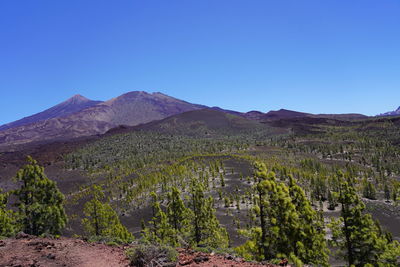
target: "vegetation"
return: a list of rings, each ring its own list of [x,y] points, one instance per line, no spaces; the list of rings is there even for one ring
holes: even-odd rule
[[[302,262],[322,266],[328,266],[328,256],[324,231],[323,230],[323,223],[316,212],[312,209],[309,201],[306,197],[304,192],[300,187],[295,184],[293,177],[289,176],[289,187],[282,182],[278,182],[273,172],[268,172],[264,164],[257,163],[255,176],[257,177],[258,181],[255,187],[256,199],[256,204],[253,208],[259,218],[259,225],[248,230],[241,231],[251,239],[242,246],[238,247],[237,251],[248,259],[267,260],[284,257],[289,258],[299,266]]]
[[[144,239],[152,243],[165,244],[173,246],[180,246],[189,244],[195,246],[203,246],[217,248],[224,248],[228,246],[228,236],[226,231],[219,223],[215,215],[214,203],[212,197],[205,197],[203,184],[192,181],[190,189],[190,196],[188,200],[188,204],[189,208],[185,207],[184,203],[180,196],[180,191],[174,187],[168,195],[167,213],[163,211],[155,193],[152,193],[153,201],[153,218],[150,222],[150,228],[144,228]]]
[[[15,220],[14,215],[12,211],[7,209],[7,201],[8,197],[7,194],[2,193],[0,189],[0,237],[8,237],[13,235],[16,230],[15,225]]]
[[[117,214],[112,208],[110,204],[102,202],[105,197],[102,191],[101,187],[94,185],[92,191],[92,199],[85,204],[84,208],[84,212],[85,218],[82,219],[82,223],[86,232],[88,236],[92,236],[104,238],[112,238],[116,241],[120,243],[127,243],[132,241],[133,237],[131,233],[120,223],[119,218]]]
[[[212,197],[206,197],[204,192],[204,188],[202,184],[192,181],[190,191],[189,207],[190,207],[192,213],[190,214],[192,218],[191,223],[192,227],[191,232],[192,242],[197,245],[200,245],[218,248],[223,248],[228,246],[228,237],[225,229],[221,227],[215,215],[215,211],[213,207],[214,202]]]
[[[169,255],[173,248],[190,246],[207,251],[216,251],[229,248],[248,259],[275,262],[285,258],[295,265],[328,266],[334,256],[351,266],[399,266],[400,244],[375,221],[370,213],[377,214],[384,209],[395,219],[399,215],[400,177],[400,123],[393,118],[350,122],[329,120],[311,126],[306,124],[295,125],[293,134],[272,138],[262,127],[254,131],[226,131],[226,135],[214,129],[189,127],[177,132],[168,132],[170,125],[164,125],[159,132],[143,131],[112,135],[86,145],[64,157],[68,171],[74,169],[86,174],[86,184],[67,196],[69,207],[77,214],[71,214],[69,219],[81,222],[89,239],[127,243],[133,241],[133,236],[120,221],[119,217],[125,214],[124,224],[135,229],[142,223],[142,230],[134,233],[140,245],[138,249],[129,252],[132,261],[139,266],[158,259],[155,254]],[[30,167],[24,167],[17,176],[21,184],[26,180],[30,185],[23,190],[14,191],[21,197],[36,190],[45,195],[49,189],[51,202],[34,202],[46,206],[62,208],[58,192],[44,177],[43,169],[30,159]],[[7,205],[7,194],[0,194],[0,235],[12,234],[27,218],[20,203],[19,213],[12,212]],[[332,235],[328,234],[326,223],[332,216],[337,217],[329,224]],[[56,227],[59,233],[63,225],[59,220],[54,220]],[[135,218],[144,211],[149,217]],[[38,225],[42,224],[42,216],[36,216]],[[31,207],[28,211],[44,210]],[[80,217],[83,205],[84,218]]]
[[[172,160],[195,154],[201,154],[225,152],[232,152],[248,148],[250,144],[254,144],[256,139],[255,135],[230,135],[213,138],[179,135],[173,135],[154,132],[133,132],[125,134],[119,134],[102,139],[73,153],[66,155],[65,160],[70,168],[77,169],[82,169],[90,171],[94,171],[116,169],[128,174],[139,168],[142,168],[150,164],[158,163],[167,160]]]
[[[28,157],[28,164],[18,171],[15,181],[20,182],[21,187],[13,192],[13,193],[17,198],[16,206],[18,207],[18,222],[21,230],[28,234],[37,235],[48,234],[59,235],[66,223],[67,219],[64,209],[64,195],[57,189],[55,182],[47,178],[44,172],[44,168],[38,165],[37,162],[30,157]]]
[[[132,266],[142,267],[151,266],[175,266],[178,258],[178,254],[175,248],[163,245],[151,245],[141,244],[137,247],[129,249],[126,253],[129,259]]]
[[[370,215],[364,213],[365,205],[361,202],[354,189],[348,182],[343,182],[340,189],[340,193],[339,202],[342,206],[341,217],[336,221],[334,220],[332,224],[333,232],[333,240],[335,245],[339,247],[347,260],[349,265],[360,266],[365,266],[369,264],[376,266],[396,266],[400,252],[400,243],[392,240],[390,234],[383,233],[379,225],[373,221]]]

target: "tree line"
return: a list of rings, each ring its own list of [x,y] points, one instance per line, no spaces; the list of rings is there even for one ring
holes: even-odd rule
[[[342,171],[337,172],[338,189],[337,204],[341,206],[341,216],[329,224],[332,234],[331,238],[327,238],[325,222],[320,212],[313,209],[311,202],[292,174],[286,169],[284,179],[279,179],[273,170],[268,170],[264,163],[254,162],[254,182],[252,188],[253,199],[251,209],[257,221],[250,227],[240,230],[241,234],[247,237],[247,241],[235,249],[237,253],[248,259],[274,261],[284,258],[288,259],[297,266],[308,264],[319,266],[328,266],[329,253],[328,244],[334,245],[347,261],[349,266],[397,266],[400,253],[400,244],[381,228],[365,211],[365,206],[354,188],[354,181],[345,176]],[[207,186],[200,179],[192,179],[187,191],[183,193],[176,187],[172,186],[166,189],[167,195],[166,202],[160,200],[156,191],[151,194],[152,220],[142,223],[141,242],[174,246],[206,246],[214,248],[229,247],[229,236],[216,217],[214,199],[207,194]],[[44,170],[36,161],[29,157],[28,164],[19,170],[15,178],[20,187],[10,192],[0,194],[0,236],[11,236],[19,231],[34,235],[60,235],[67,222],[67,218],[64,208],[64,197],[54,182],[46,177]],[[132,242],[135,238],[120,221],[117,213],[112,207],[101,186],[95,185],[90,190],[89,200],[85,203],[83,211],[84,217],[81,222],[88,236],[107,237],[122,243]],[[16,196],[15,209],[9,209],[7,202],[10,195]]]

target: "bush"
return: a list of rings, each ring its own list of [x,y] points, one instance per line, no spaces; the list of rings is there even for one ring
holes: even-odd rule
[[[104,236],[98,236],[94,235],[87,238],[87,241],[91,243],[101,243],[112,246],[117,245],[126,244],[126,241],[118,237]]]
[[[134,266],[140,267],[153,266],[175,266],[178,259],[178,253],[175,248],[169,246],[165,246],[161,245],[160,246],[152,245],[144,245],[142,244],[137,247],[129,249],[125,252],[130,260],[130,264]]]

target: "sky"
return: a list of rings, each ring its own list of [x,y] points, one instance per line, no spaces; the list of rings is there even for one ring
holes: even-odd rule
[[[57,104],[78,93],[94,100],[106,100],[130,91],[160,92],[190,102],[240,111],[260,110],[265,112],[282,108],[313,113],[359,113],[374,115],[396,109],[400,104],[400,1],[396,0],[259,0],[121,0],[115,1],[93,0],[1,0],[0,5],[0,125],[38,112]]]

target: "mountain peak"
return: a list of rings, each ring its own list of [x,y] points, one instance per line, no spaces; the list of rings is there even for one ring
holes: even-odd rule
[[[10,124],[4,126],[1,130],[21,126],[18,131],[14,130],[0,132],[0,147],[2,144],[19,144],[40,141],[85,136],[96,134],[101,134],[113,127],[120,125],[134,126],[152,121],[163,119],[170,116],[185,112],[204,108],[204,106],[193,104],[158,93],[149,93],[142,91],[132,91],[104,102],[92,101],[78,94],[63,102],[51,108],[31,116]]]
[[[79,94],[76,94],[74,95],[67,100],[66,102],[75,102],[73,103],[80,102],[86,102],[91,101],[91,100]]]
[[[101,101],[93,101],[88,99],[80,94],[77,94],[61,103],[57,104],[57,105],[43,111],[27,117],[21,119],[4,125],[0,125],[0,131],[12,128],[30,124],[49,119],[67,116],[68,115],[80,111],[84,109],[101,103]]]
[[[377,115],[378,116],[399,116],[400,114],[400,108],[399,106],[396,110],[392,111],[391,111]]]

